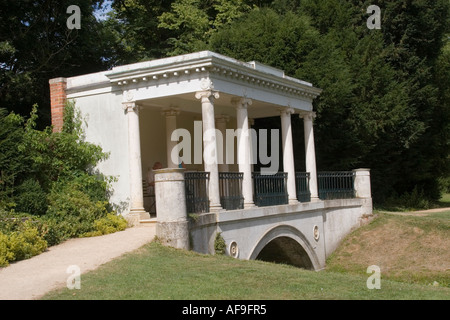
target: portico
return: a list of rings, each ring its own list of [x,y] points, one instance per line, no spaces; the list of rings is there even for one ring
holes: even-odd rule
[[[242,192],[244,200],[244,208],[254,208],[251,152],[252,148],[251,135],[249,129],[249,117],[255,118],[279,115],[282,126],[282,143],[283,167],[287,175],[287,191],[290,204],[298,203],[296,192],[292,129],[291,128],[291,116],[297,113],[308,119],[307,115],[312,112],[312,100],[319,95],[320,90],[305,82],[286,76],[283,71],[262,65],[256,62],[245,63],[210,52],[201,52],[195,54],[153,61],[145,63],[116,68],[106,74],[112,85],[122,88],[125,104],[133,103],[145,108],[161,108],[166,121],[166,167],[171,168],[178,167],[180,163],[174,163],[174,153],[178,156],[177,141],[172,139],[172,132],[177,129],[177,118],[187,112],[201,114],[203,153],[203,168],[198,169],[209,173],[209,207],[211,212],[221,211],[219,187],[219,168],[229,171],[231,166],[227,162],[226,148],[218,149],[216,133],[216,122],[218,116],[234,120],[237,134],[237,153],[233,163],[243,175]],[[142,214],[139,187],[142,183],[141,175],[130,172],[131,188],[130,215],[138,212],[141,219],[146,216]],[[304,127],[308,132],[308,144],[306,148],[306,161],[311,173],[316,171],[313,135],[312,120]],[[138,122],[130,120],[128,130],[130,146],[137,143],[136,135]],[[139,151],[137,147],[129,155],[130,168],[138,168]],[[310,183],[312,199],[316,199],[317,191],[317,183]],[[227,121],[222,121],[220,130],[226,130]],[[134,119],[140,115],[136,112],[128,116]]]
[[[154,162],[159,161],[167,168],[178,168],[182,161],[178,148],[179,140],[174,134],[175,129],[185,129],[194,137],[202,136],[201,142],[194,138],[191,142],[192,162],[182,162],[187,170],[209,172],[209,206],[211,211],[221,211],[219,187],[219,172],[243,172],[242,193],[245,208],[255,207],[252,171],[255,157],[250,126],[250,119],[279,116],[282,127],[281,134],[283,167],[287,175],[287,191],[290,205],[297,203],[291,117],[296,114],[305,118],[306,155],[307,171],[311,173],[310,187],[312,199],[316,199],[317,191],[313,131],[312,118],[312,100],[322,92],[311,84],[285,75],[283,71],[255,62],[243,62],[208,51],[117,67],[106,72],[67,79],[67,99],[76,99],[78,107],[92,118],[92,109],[87,102],[94,95],[109,95],[115,102],[108,102],[108,109],[122,109],[124,120],[116,119],[125,126],[119,130],[126,134],[127,149],[121,151],[121,160],[128,168],[128,178],[119,177],[122,186],[128,179],[128,208],[127,213],[137,220],[149,219],[149,214],[144,208],[143,196],[147,172]],[[228,155],[226,145],[218,146],[216,132],[225,138],[227,129],[234,129],[236,133],[236,155]],[[191,124],[200,120],[202,124],[201,132]],[[96,137],[92,140],[108,141],[108,137]],[[196,153],[200,144],[201,154]],[[111,153],[111,157],[115,159],[116,153]],[[87,127],[88,135],[91,128]]]

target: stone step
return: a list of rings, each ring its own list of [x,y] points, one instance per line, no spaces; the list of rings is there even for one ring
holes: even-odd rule
[[[141,225],[149,225],[156,224],[157,222],[157,218],[153,218],[149,219],[143,219],[139,221]]]

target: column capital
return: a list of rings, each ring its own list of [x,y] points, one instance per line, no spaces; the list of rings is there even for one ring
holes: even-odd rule
[[[163,111],[161,113],[162,115],[167,117],[172,116],[178,116],[180,113],[179,108],[171,107],[172,108],[163,109]]]
[[[231,100],[232,105],[236,107],[234,108],[241,109],[247,109],[249,105],[250,106],[251,106],[253,102],[252,99],[245,97],[233,97]]]
[[[133,112],[138,113],[139,113],[140,107],[135,101],[131,101],[127,102],[123,102],[122,104],[123,110],[127,113]]]
[[[203,102],[210,102],[215,99],[218,99],[220,96],[219,92],[215,90],[206,90],[204,91],[200,91],[196,92],[195,97]],[[210,101],[207,101],[208,100]]]
[[[289,115],[290,117],[290,115],[295,113],[295,110],[293,108],[289,107],[281,107],[283,108],[278,108],[279,111],[281,116],[285,115]]]
[[[310,111],[300,111],[299,113],[299,117],[304,119],[306,120],[310,120],[310,121],[314,120],[317,116],[316,112]]]

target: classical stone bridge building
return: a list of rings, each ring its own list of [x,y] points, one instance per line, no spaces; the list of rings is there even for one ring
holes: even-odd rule
[[[312,102],[322,91],[311,84],[285,75],[283,71],[255,62],[243,62],[208,51],[116,67],[109,71],[69,78],[50,79],[53,127],[57,131],[61,129],[64,105],[67,99],[74,100],[84,119],[86,140],[99,145],[110,154],[109,159],[98,166],[101,173],[116,177],[111,200],[117,210],[135,224],[156,223],[160,238],[170,245],[206,253],[214,253],[214,245],[219,237],[225,241],[227,253],[237,258],[281,261],[308,268],[318,270],[325,266],[325,260],[349,231],[359,225],[362,218],[372,212],[369,169],[361,169],[350,172],[317,172],[313,127],[315,115]],[[293,116],[302,117],[304,125],[305,155],[305,168],[295,168],[291,120]],[[257,118],[280,117],[281,132],[252,131],[252,124]],[[257,163],[266,165],[256,173],[254,169]],[[281,156],[275,147],[281,139]]]

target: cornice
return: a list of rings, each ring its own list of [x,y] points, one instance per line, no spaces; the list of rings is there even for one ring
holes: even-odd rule
[[[299,96],[310,99],[314,99],[319,96],[322,90],[314,87],[308,83],[291,77],[285,76],[281,70],[282,76],[278,73],[271,73],[266,71],[274,68],[267,67],[262,70],[258,70],[255,64],[242,62],[210,52],[202,52],[197,54],[185,55],[186,59],[179,58],[155,60],[147,63],[142,63],[116,68],[106,74],[112,85],[125,89],[131,87],[136,87],[157,85],[162,82],[166,83],[177,82],[181,80],[204,79],[208,78],[213,81],[217,78],[239,84],[261,88],[268,91],[274,91],[286,95]]]

